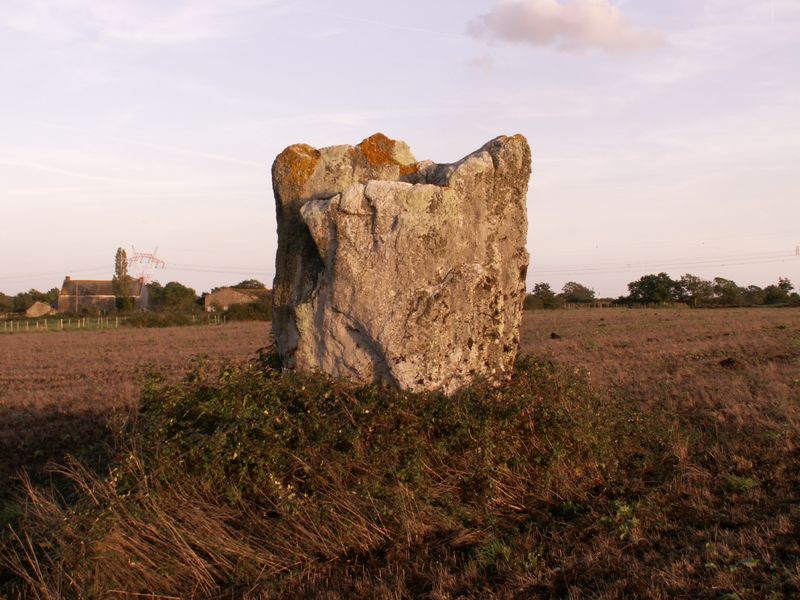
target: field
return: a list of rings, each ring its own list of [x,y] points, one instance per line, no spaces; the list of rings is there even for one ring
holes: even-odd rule
[[[525,435],[486,407],[485,398],[466,398],[462,414],[430,413],[473,427],[456,453],[432,433],[401,438],[417,462],[402,458],[403,472],[389,494],[384,488],[398,466],[378,461],[398,449],[397,427],[354,409],[374,402],[408,420],[408,408],[398,398],[385,405],[371,392],[336,391],[333,398],[354,403],[324,417],[331,422],[353,423],[356,439],[347,463],[374,462],[340,478],[359,492],[374,475],[363,505],[347,504],[342,522],[303,521],[312,511],[303,499],[281,497],[270,514],[291,503],[282,532],[295,542],[276,551],[241,550],[257,575],[272,567],[285,581],[266,596],[331,590],[328,597],[476,597],[490,585],[499,596],[614,597],[797,598],[800,589],[800,309],[645,310],[593,309],[526,312],[521,335],[521,353],[532,358],[521,380],[507,394],[541,403]],[[70,453],[100,465],[107,419],[136,407],[147,364],[158,366],[174,382],[189,370],[188,358],[200,352],[208,356],[208,372],[224,362],[245,364],[268,339],[268,324],[243,323],[209,327],[15,335],[0,337],[0,468],[7,499],[17,484],[10,477],[20,466],[30,467],[35,481],[44,481],[42,465]],[[239,581],[247,569],[227,555],[204,570],[197,597],[219,593],[224,580]],[[508,431],[508,448],[535,450],[530,463],[505,457],[500,463],[475,467],[471,452],[504,446],[497,431]],[[184,392],[163,390],[167,404],[154,410],[161,422],[172,422],[206,392],[193,387]],[[329,471],[323,492],[298,474],[299,466],[282,464],[288,479],[308,486],[308,498],[334,498]],[[219,382],[220,389],[250,390],[266,385],[228,375]],[[349,550],[311,530],[335,531],[344,522],[343,539],[356,534]],[[317,470],[313,449],[298,447],[295,457],[306,473]],[[148,571],[151,588],[181,596],[180,591]],[[183,452],[205,439],[193,428]],[[488,483],[478,485],[473,469],[487,468]],[[312,382],[300,387],[304,399],[319,385]],[[196,513],[206,510],[204,501],[182,490],[193,498]],[[373,428],[393,443],[381,449]],[[6,521],[17,518],[12,501],[8,501]],[[214,548],[190,556],[213,560]],[[208,407],[230,415],[229,403]],[[203,477],[220,477],[216,462]],[[320,388],[319,402],[328,402],[331,393]],[[376,522],[364,515],[380,506]],[[397,494],[415,497],[395,505]],[[343,504],[331,500],[330,515]],[[230,548],[247,544],[230,539]],[[467,417],[482,414],[474,424]]]
[[[205,356],[210,368],[215,369],[223,362],[241,362],[253,357],[257,349],[269,344],[269,323],[252,322],[210,326],[140,329],[119,329],[9,334],[0,336],[0,502],[6,499],[15,485],[12,479],[20,467],[27,467],[36,481],[42,479],[42,467],[50,460],[61,460],[66,452],[89,460],[107,436],[106,421],[112,416],[127,412],[138,406],[143,376],[148,369],[157,368],[176,380],[186,373],[193,357]]]
[[[800,397],[800,309],[640,310],[616,309],[590,310],[526,312],[521,337],[521,348],[523,353],[550,356],[559,363],[585,370],[592,383],[599,388],[622,396],[634,406],[648,409],[670,411],[684,415],[695,413],[701,418],[743,424],[768,403],[795,404]],[[552,332],[562,339],[551,339]]]

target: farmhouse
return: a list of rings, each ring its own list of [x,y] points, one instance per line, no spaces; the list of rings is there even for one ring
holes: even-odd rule
[[[266,288],[240,288],[224,287],[216,290],[204,296],[204,307],[206,312],[227,311],[230,306],[240,304],[249,304],[255,302],[269,294],[270,290]]]
[[[75,280],[67,276],[64,281],[58,299],[58,312],[72,311],[77,313],[84,309],[94,308],[103,311],[112,311],[116,309],[116,298],[113,281],[99,280]],[[148,290],[143,278],[130,280],[129,292],[134,308],[138,310],[146,310],[148,303]]]

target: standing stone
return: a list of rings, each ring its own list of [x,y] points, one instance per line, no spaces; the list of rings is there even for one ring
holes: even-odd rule
[[[278,227],[278,245],[273,295],[273,332],[284,367],[305,371],[321,371],[337,377],[399,386],[414,391],[439,390],[449,395],[480,377],[496,383],[510,376],[518,346],[524,286],[529,257],[525,247],[527,230],[526,195],[531,169],[531,153],[524,135],[500,136],[454,164],[417,163],[406,144],[377,133],[354,147],[346,145],[317,149],[301,144],[288,147],[276,159],[272,168]]]

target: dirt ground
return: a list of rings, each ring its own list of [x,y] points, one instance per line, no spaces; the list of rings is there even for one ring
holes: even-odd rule
[[[190,366],[190,359],[204,355],[212,367],[223,362],[243,362],[254,356],[257,349],[270,343],[269,323],[247,322],[189,327],[26,333],[0,335],[0,499],[15,486],[15,476],[21,467],[29,469],[35,480],[42,477],[41,469],[49,460],[60,460],[68,453],[91,462],[99,444],[107,440],[105,423],[111,417],[136,407],[144,374],[153,367],[174,379],[180,378]]]

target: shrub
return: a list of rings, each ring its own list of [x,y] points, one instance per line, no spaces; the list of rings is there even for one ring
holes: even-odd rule
[[[245,320],[272,321],[272,299],[271,295],[267,295],[254,302],[246,304],[237,304],[230,306],[228,310],[225,314],[227,319],[239,321]]]
[[[564,517],[558,506],[581,507],[619,494],[629,469],[662,468],[660,456],[668,444],[650,421],[592,393],[579,375],[546,362],[522,361],[510,384],[496,388],[479,385],[449,399],[436,394],[416,394],[281,372],[273,354],[265,353],[247,369],[228,367],[212,378],[200,360],[183,383],[169,386],[158,373],[148,376],[141,413],[121,431],[126,439],[108,476],[100,477],[75,463],[61,470],[75,481],[79,499],[68,507],[34,489],[4,562],[16,575],[15,589],[52,597],[103,597],[118,589],[127,593],[194,597],[291,596],[330,593],[376,597],[425,594],[443,580],[452,592],[470,595],[500,584],[542,556],[537,528]],[[639,458],[644,447],[653,460]]]

